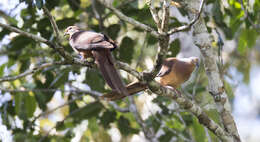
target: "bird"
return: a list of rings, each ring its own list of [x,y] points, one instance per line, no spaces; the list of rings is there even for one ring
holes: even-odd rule
[[[111,51],[118,47],[115,41],[114,41],[104,34],[95,32],[93,31],[89,31],[83,30],[76,26],[70,26],[65,29],[64,36],[69,35],[69,43],[73,50],[77,53],[81,55],[81,59],[84,60],[90,57],[94,57],[95,62],[101,73],[104,79],[111,88],[113,92],[116,92],[121,94],[122,95],[127,96],[129,95],[124,83],[121,78],[114,65],[114,60]]]
[[[161,85],[174,90],[178,92],[176,89],[182,84],[187,81],[190,77],[195,68],[199,66],[199,58],[197,57],[181,58],[169,57],[171,58],[167,58],[163,61],[162,66],[159,72],[156,76],[155,81],[156,81]],[[133,95],[144,90],[148,88],[148,86],[138,81],[137,82],[133,82],[127,85],[126,87],[129,94],[129,95]],[[104,94],[101,99],[106,99],[112,101],[121,99],[125,97],[121,94],[117,92],[109,92],[111,93]]]

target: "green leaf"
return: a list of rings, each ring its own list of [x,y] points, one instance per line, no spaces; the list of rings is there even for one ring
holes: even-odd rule
[[[13,96],[15,97],[14,101],[15,99],[15,111],[18,116],[23,120],[29,120],[26,118],[32,117],[34,112],[36,109],[36,102],[34,96],[30,96],[29,94],[21,93],[17,93]]]
[[[59,121],[58,123],[57,121],[56,128],[59,132],[60,131],[67,129],[66,128],[64,124],[64,121]]]
[[[104,112],[100,119],[101,123],[104,127],[105,128],[109,128],[109,125],[110,123],[115,121],[116,119],[116,113],[117,112],[108,110]]]
[[[7,50],[12,51],[19,51],[19,52],[25,47],[29,44],[34,43],[36,42],[30,38],[29,38],[25,36],[20,35],[15,37],[14,37],[10,43],[8,47],[9,49]]]
[[[99,102],[94,102],[89,104],[88,104],[83,107],[76,110],[71,113],[71,117],[73,117],[76,121],[80,121],[84,119],[88,119],[92,117],[97,117],[97,116],[103,108],[103,105]]]
[[[119,4],[119,0],[113,0],[113,4],[112,2],[113,7],[117,7]]]
[[[32,117],[36,109],[36,105],[37,107],[35,97],[28,94],[25,96],[25,105],[27,117]]]
[[[100,127],[97,123],[97,119],[94,117],[90,119],[89,120],[88,127],[91,131],[92,132],[98,132]]]
[[[120,52],[119,57],[120,60],[125,61],[123,62],[131,63],[132,57],[133,59],[134,48],[134,44],[135,44],[133,40],[129,37],[126,36],[126,38],[125,36],[121,43],[119,51]]]
[[[174,41],[170,43],[170,48],[169,49],[170,55],[167,56],[169,57],[176,57],[177,53],[178,54],[180,50],[180,43],[179,39],[175,39]]]
[[[149,118],[145,120],[146,125],[149,127],[153,127],[153,128],[155,132],[156,133],[159,129],[161,125],[161,123],[156,120],[157,119],[153,117],[155,116],[150,116]],[[155,115],[157,115],[156,113]]]
[[[79,6],[81,1],[79,0],[67,0],[67,1],[69,5],[73,11],[76,11],[80,8],[75,4],[76,2]]]
[[[19,93],[17,93],[14,95],[15,107],[15,111],[18,116],[22,119],[24,119],[22,120],[26,119],[26,114],[23,110],[23,102],[24,104],[23,99],[23,95]]]
[[[151,45],[153,45],[157,43],[158,41],[158,39],[153,36],[149,34],[146,36],[148,37],[147,41],[148,39],[148,44]]]
[[[159,137],[159,141],[162,142],[169,142],[171,139],[173,135],[173,133],[169,131],[166,131],[165,134],[164,134]]]
[[[23,72],[28,69],[31,63],[29,59],[24,59],[26,60],[20,60],[20,66],[19,71],[20,73]]]
[[[35,97],[37,102],[39,105],[39,106],[42,110],[46,110],[47,106],[46,105],[52,98],[55,92],[33,92],[35,93]],[[42,81],[36,80],[35,79],[36,87],[34,88],[44,89],[48,88],[49,83],[48,82],[46,86],[46,83],[47,81],[44,83],[40,82]],[[51,77],[46,76],[46,78],[45,76],[46,80],[47,80]]]
[[[193,123],[192,127],[193,131],[193,136],[194,136],[196,141],[201,142],[207,142],[207,140],[204,128],[198,121],[194,116],[193,119]]]
[[[126,136],[133,133],[138,133],[138,130],[131,127],[130,125],[130,121],[126,118],[124,116],[120,116],[119,120],[118,121],[118,127],[121,133],[121,134]]]
[[[257,31],[252,29],[243,29],[241,32],[239,39],[238,46],[238,51],[242,54],[244,54],[246,50],[246,48],[251,48],[255,45],[256,41],[258,34],[257,36]]]
[[[74,18],[64,18],[60,20],[59,20],[56,22],[58,26],[60,29],[64,29],[68,27],[69,26],[73,25],[79,21],[80,20],[78,20]]]
[[[84,83],[88,84],[91,88],[91,89],[96,90],[101,92],[105,91],[104,87],[105,83],[105,81],[104,81],[102,76],[101,75],[98,71],[92,69],[88,69],[86,72],[86,80],[85,78]]]
[[[60,0],[46,0],[46,5],[50,12],[55,6],[58,6],[60,2]]]
[[[114,24],[110,25],[107,29],[108,36],[113,39],[116,39],[120,30],[120,27],[122,27],[118,24]]]
[[[56,76],[56,77],[51,83],[49,86],[50,88],[54,87],[57,88],[65,84],[66,81],[67,83],[68,79],[69,71],[71,70],[67,69],[64,69],[66,70],[59,71],[59,72]]]
[[[5,36],[9,34],[10,32],[10,31],[6,29],[2,29],[2,31],[0,33],[0,39],[1,41],[4,37]]]
[[[4,70],[7,64],[5,63],[4,65],[3,63],[0,67],[0,76],[1,78],[4,74]]]
[[[76,103],[75,101],[69,104],[69,112],[71,113],[76,110],[79,109],[79,108]],[[69,101],[73,100],[73,96],[72,98],[73,94],[70,94],[69,97],[68,101]]]

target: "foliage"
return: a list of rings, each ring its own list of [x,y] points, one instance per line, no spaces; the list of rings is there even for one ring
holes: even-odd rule
[[[82,141],[105,141],[109,138],[108,131],[111,127],[116,127],[124,138],[138,134],[142,129],[135,118],[132,113],[123,113],[110,106],[106,103],[98,101],[91,97],[86,93],[80,93],[86,96],[70,104],[63,108],[61,113],[65,119],[56,123],[49,121],[44,122],[44,118],[48,118],[48,115],[38,118],[41,124],[39,133],[33,134],[37,127],[35,121],[37,109],[44,111],[49,110],[48,105],[50,102],[55,101],[55,95],[61,92],[61,96],[70,101],[80,94],[74,92],[70,93],[60,90],[64,90],[78,80],[71,78],[72,74],[80,80],[84,79],[80,82],[93,90],[101,92],[105,92],[109,91],[100,73],[95,70],[77,66],[50,66],[30,76],[13,81],[1,83],[0,87],[4,87],[10,89],[28,89],[33,91],[23,92],[10,92],[12,99],[4,103],[0,108],[2,120],[9,130],[13,130],[14,141],[39,141],[48,131],[45,127],[50,128],[54,126],[60,135],[48,135],[43,141],[70,141],[74,136],[72,130],[84,120],[88,120],[88,129],[83,131]],[[43,37],[49,40],[55,40],[53,31],[49,19],[39,11],[45,4],[56,19],[57,24],[61,31],[71,25],[77,24],[87,29],[105,33],[120,45],[113,53],[116,59],[127,63],[133,66],[137,65],[138,71],[142,71],[147,69],[146,62],[149,58],[154,61],[158,43],[157,39],[150,34],[143,31],[119,19],[110,11],[96,1],[97,11],[103,18],[102,24],[95,18],[96,14],[90,1],[86,0],[21,0],[19,1],[27,4],[27,8],[23,9],[20,14],[23,24],[19,28],[30,33],[39,34]],[[255,0],[250,12],[246,15],[240,4],[235,0],[228,0],[229,7],[223,7],[222,1],[212,0],[207,2],[206,6],[213,5],[213,8],[209,12],[213,14],[202,17],[209,22],[211,18],[219,30],[223,31],[225,37],[230,40],[237,40],[237,50],[232,54],[238,54],[242,57],[246,56],[249,50],[255,46],[260,34],[259,29],[255,29],[254,24],[259,25],[260,18],[258,13],[260,9],[260,2]],[[208,130],[203,127],[194,116],[187,112],[180,112],[181,108],[169,109],[174,103],[163,97],[157,96],[152,102],[160,107],[161,111],[153,114],[142,122],[153,129],[155,133],[160,131],[159,141],[164,142],[172,141],[175,137],[179,141],[183,141],[186,139],[201,142],[206,142],[209,138],[213,141],[218,141],[215,136],[211,133],[207,136]],[[63,60],[60,56],[50,48],[22,35],[12,37],[9,43],[1,47],[1,51],[8,51],[4,55],[8,57],[7,61],[0,65],[0,78],[6,75],[17,75],[23,73],[32,66],[39,65],[46,62],[57,61]],[[143,1],[135,1],[128,4],[123,0],[114,0],[113,5],[127,15],[141,22],[156,28],[148,7]],[[180,40],[177,38],[170,43],[168,57],[176,56],[180,52],[182,44]],[[197,87],[197,98],[206,94],[205,84],[207,83],[205,74],[200,80]],[[212,118],[217,121],[216,110],[208,109],[205,105],[202,99],[198,99],[198,103],[206,109]],[[242,72],[243,68],[250,67],[250,63],[243,64],[244,62],[235,64],[245,76],[245,82],[249,77],[249,71]],[[69,46],[68,41],[64,39],[62,43],[65,50],[76,56]],[[18,27],[18,22],[14,17],[8,17],[7,22],[11,25]],[[171,28],[183,24],[174,17],[171,17]],[[0,40],[11,32],[3,28],[0,32]],[[129,101],[119,101],[115,104],[123,108],[128,105]],[[13,123],[16,118],[22,121],[23,126],[19,128]],[[228,87],[229,94],[233,95],[230,86],[226,81],[224,85]],[[186,88],[187,92],[192,93],[193,84]],[[36,89],[58,90],[49,92],[41,91]],[[215,27],[208,26],[209,31],[213,32]],[[204,101],[213,101],[204,97]],[[97,135],[100,130],[103,136]],[[1,94],[9,93],[2,90]],[[159,3],[157,9],[160,9],[160,2],[156,1]],[[130,82],[129,78],[124,78]],[[187,16],[187,12],[183,16]]]

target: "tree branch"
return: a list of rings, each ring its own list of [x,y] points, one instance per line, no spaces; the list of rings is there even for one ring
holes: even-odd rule
[[[52,42],[51,42],[44,38],[30,33],[26,32],[14,27],[4,24],[0,23],[0,27],[2,27],[7,29],[13,32],[15,32],[30,38],[37,41],[44,43],[48,45],[61,55],[62,57],[66,59],[66,64],[75,64],[83,66],[87,66],[89,67],[96,68],[92,62],[89,62],[81,60],[77,58],[73,58],[70,54],[71,53],[66,52],[63,48],[56,44]],[[127,72],[140,79],[141,77],[140,73],[139,73],[135,70],[131,68],[128,64],[118,61],[116,64],[118,68],[119,68],[126,71]]]
[[[146,80],[153,80],[156,76],[161,68],[163,61],[166,57],[167,51],[168,51],[169,41],[169,35],[165,34],[168,30],[169,20],[169,2],[168,4],[167,0],[164,0],[163,5],[163,9],[162,16],[163,14],[161,25],[157,25],[158,29],[158,31],[162,31],[164,33],[159,33],[159,47],[158,52],[156,56],[156,61],[154,67],[151,72],[147,73],[144,74],[145,81]],[[160,26],[162,27],[159,27]]]
[[[203,7],[204,3],[205,0],[201,0],[201,1],[198,13],[189,24],[182,26],[174,28],[167,32],[168,35],[170,35],[174,33],[186,30],[191,28],[191,26],[195,24],[198,19],[199,19],[202,12]]]
[[[143,121],[137,109],[135,102],[133,98],[133,96],[130,96],[128,97],[129,101],[129,109],[130,111],[134,116],[138,124],[140,125],[145,136],[150,142],[157,142],[158,140],[157,141],[155,137],[154,130],[152,128],[151,126],[151,128],[147,127],[147,126]]]
[[[209,34],[205,23],[203,18],[199,18],[198,23],[194,24],[193,37],[193,41],[196,46],[198,46],[202,54],[204,61],[204,65],[205,69],[208,79],[208,90],[214,99],[215,103],[216,103],[216,107],[221,117],[222,124],[223,124],[225,129],[232,137],[231,141],[241,142],[240,137],[238,133],[236,125],[231,113],[231,108],[227,94],[226,95],[223,82],[221,79],[219,71],[217,64],[217,58],[212,47],[212,41]],[[193,12],[195,8],[196,10],[199,4],[199,0],[197,0],[192,2],[188,1],[185,1],[187,5],[187,7],[185,7],[190,13],[189,17],[192,17],[197,14],[193,13]]]
[[[16,76],[7,76],[0,78],[0,82],[9,81],[13,81],[20,78],[24,77],[28,75],[33,74],[37,72],[38,72],[38,71],[51,66],[58,65],[64,65],[67,63],[63,61],[60,62],[46,63],[45,63],[41,65],[28,70]]]
[[[44,38],[30,33],[26,32],[14,27],[1,23],[0,22],[0,27],[2,27],[14,32],[15,32],[30,38],[43,43],[48,44],[48,40]]]
[[[255,28],[258,33],[260,33],[260,29],[259,31],[260,25],[259,24],[255,24],[252,20],[248,15],[248,12],[246,8],[244,7],[243,0],[237,0],[240,2],[241,8],[244,12],[245,14],[244,13],[244,18],[247,18],[251,25]]]
[[[97,100],[100,100],[100,98],[103,94],[99,92],[91,90],[83,90],[74,86],[71,86],[76,90],[79,94],[79,92],[88,94],[93,97]],[[108,101],[109,105],[110,105],[116,110],[120,112],[126,113],[124,112],[129,112],[129,109],[127,108],[122,108],[118,106],[115,102],[110,101],[109,103]]]
[[[55,35],[59,43],[61,40],[58,27],[54,18],[50,13],[46,6],[44,4],[43,8],[42,8],[45,14],[49,19],[53,29]]]
[[[150,12],[153,18],[153,19],[155,22],[157,26],[157,31],[160,33],[162,33],[161,26],[161,20],[158,15],[158,11],[153,7],[152,2],[151,0],[150,0],[146,2],[149,7]]]
[[[169,13],[169,6],[170,4],[166,1],[168,0],[164,0],[163,3],[162,14],[162,18],[161,29],[163,32],[167,32],[168,31],[169,17],[170,16]]]
[[[144,24],[139,22],[132,18],[127,16],[117,9],[115,8],[114,7],[103,0],[98,0],[99,2],[112,11],[121,19],[143,30],[150,32],[153,36],[158,37],[159,37],[159,35],[157,31],[156,31],[152,28],[147,25]]]
[[[178,94],[172,90],[162,86],[158,83],[154,81],[150,81],[148,84],[151,91],[158,95],[165,96],[171,98],[177,102],[180,106],[189,111],[196,116],[200,123],[206,127],[223,141],[226,142],[228,142],[232,141],[232,136],[229,136],[223,128],[221,128],[218,124],[208,117],[208,116],[198,105],[194,103],[190,100],[186,98],[181,94]]]
[[[123,62],[117,61],[116,63],[116,67],[121,69],[127,72],[137,78],[137,79],[142,80],[142,74],[137,71],[136,70],[131,68],[128,64]]]
[[[77,96],[71,100],[68,101],[50,110],[45,111],[34,117],[31,124],[32,124],[39,118],[45,115],[52,113],[57,110],[70,104],[80,99],[87,94],[91,96],[97,100],[98,101],[100,101],[100,98],[98,97],[102,96],[102,93],[96,91],[88,90],[83,90],[73,86],[71,86],[71,87],[75,88],[70,90],[56,89],[49,89],[51,88],[45,89],[8,89],[0,88],[1,91],[8,92],[31,92],[29,91],[38,92],[54,92],[59,91],[63,92],[78,93],[85,93]],[[110,102],[112,101],[108,102],[110,106],[111,106],[116,110],[123,113],[130,112],[129,108],[124,108],[120,107],[114,102]]]
[[[103,17],[102,17],[97,8],[97,4],[96,0],[91,0],[92,4],[92,10],[96,19],[98,20],[99,24],[99,29],[104,32],[106,31],[103,31],[104,29]],[[105,34],[107,34],[106,32]]]

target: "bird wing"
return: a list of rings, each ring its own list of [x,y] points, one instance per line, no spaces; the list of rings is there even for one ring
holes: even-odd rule
[[[91,50],[107,49],[108,49],[112,50],[117,47],[114,42],[105,35],[104,34],[88,31],[80,31],[74,34],[73,35],[71,40],[73,41],[74,48],[80,51]]]

